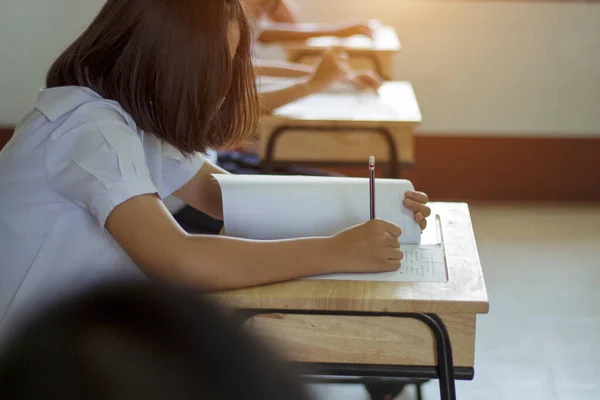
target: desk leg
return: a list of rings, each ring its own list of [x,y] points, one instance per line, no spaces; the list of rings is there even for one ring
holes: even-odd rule
[[[273,172],[274,159],[276,144],[280,137],[289,132],[310,130],[315,131],[321,131],[334,132],[342,134],[349,131],[365,131],[375,133],[381,136],[386,142],[388,146],[389,156],[389,165],[388,178],[397,178],[400,168],[399,159],[396,146],[396,142],[392,134],[387,128],[381,127],[374,128],[356,127],[347,127],[335,128],[320,126],[305,126],[299,127],[284,125],[278,127],[271,133],[269,137],[262,167],[263,171],[269,173]],[[294,163],[292,160],[290,163]]]
[[[251,318],[258,315],[271,314],[319,315],[338,316],[384,317],[417,319],[427,325],[434,335],[436,346],[436,352],[437,364],[434,375],[439,381],[441,400],[456,400],[455,383],[455,378],[450,337],[445,325],[440,317],[434,314],[415,313],[364,312],[297,310],[267,309],[252,309],[250,310],[238,310],[236,316],[242,324]],[[410,378],[428,379],[432,378],[432,374],[427,367],[413,366],[388,366],[353,364],[314,363],[298,363],[309,368],[315,375],[350,376]]]

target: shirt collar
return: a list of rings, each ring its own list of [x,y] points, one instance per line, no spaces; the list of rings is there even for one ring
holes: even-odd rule
[[[85,87],[70,86],[56,87],[48,89],[41,89],[38,96],[38,101],[35,108],[45,115],[50,121],[54,121],[85,103],[90,101],[103,99],[100,95],[90,89]]]

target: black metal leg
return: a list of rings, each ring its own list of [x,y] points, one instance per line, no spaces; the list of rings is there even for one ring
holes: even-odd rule
[[[423,383],[419,383],[417,384],[416,385],[416,394],[417,400],[423,400],[422,387]]]
[[[444,400],[456,400],[454,374],[451,344],[447,330],[441,318],[434,314],[420,314],[420,320],[428,325],[433,333],[436,340],[437,354],[437,365],[441,398]]]
[[[349,131],[366,131],[378,134],[383,137],[387,144],[389,153],[389,165],[388,178],[397,178],[400,168],[399,158],[394,138],[392,134],[387,128],[381,127],[368,128],[362,127],[350,127],[336,128],[320,126],[290,126],[284,125],[276,128],[269,137],[262,167],[264,172],[269,173],[273,171],[274,160],[276,144],[280,137],[289,132],[310,130],[317,131],[323,131],[343,133]],[[347,163],[338,163],[342,165]]]
[[[241,324],[254,316],[263,314],[275,314],[280,313],[296,315],[360,316],[365,317],[380,317],[409,318],[416,319],[426,324],[434,334],[436,345],[436,352],[437,364],[433,377],[428,367],[410,366],[390,366],[351,364],[337,364],[323,363],[317,364],[299,363],[307,367],[313,366],[311,374],[324,375],[350,376],[410,378],[428,379],[434,377],[439,380],[440,394],[442,400],[456,400],[455,379],[451,344],[448,332],[441,318],[435,314],[413,313],[367,312],[333,311],[300,310],[264,309],[254,309],[250,310],[239,310],[236,315]],[[467,375],[468,379],[472,379],[472,370]]]

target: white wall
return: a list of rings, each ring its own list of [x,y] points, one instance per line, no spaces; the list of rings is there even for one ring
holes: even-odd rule
[[[600,136],[600,3],[572,2],[513,2],[430,0],[298,0],[305,20],[326,21],[360,17],[377,18],[397,28],[403,47],[397,61],[397,77],[413,82],[424,116],[423,131],[447,133],[496,133],[503,134]],[[0,123],[15,123],[31,106],[35,99],[35,92],[43,83],[44,72],[54,58],[80,30],[102,4],[104,0],[0,0]]]
[[[46,70],[60,53],[81,31],[103,5],[105,0],[0,0],[0,124],[16,124],[33,106],[37,98],[37,92],[43,85]]]

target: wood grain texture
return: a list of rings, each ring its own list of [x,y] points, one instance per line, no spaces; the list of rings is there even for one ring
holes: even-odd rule
[[[408,365],[431,366],[436,365],[435,339],[428,327],[421,322],[412,319],[369,317],[351,317],[272,314],[258,316],[247,322],[250,329],[269,342],[286,359],[299,362],[317,362],[393,365]],[[474,360],[476,316],[472,314],[442,314],[440,316],[447,327],[452,345],[454,365],[464,367],[473,367]]]
[[[433,213],[430,219],[430,228],[435,226],[435,215],[439,215],[445,243],[449,281],[445,283],[421,282],[384,282],[364,281],[300,280],[259,287],[223,292],[215,296],[227,306],[233,308],[270,309],[325,310],[358,311],[415,312],[475,314],[488,312],[488,299],[467,205],[462,203],[431,203]]]
[[[275,160],[282,162],[298,161],[316,163],[325,161],[332,162],[342,162],[363,163],[371,156],[375,156],[379,163],[390,161],[390,153],[387,141],[380,135],[366,129],[362,131],[347,131],[342,134],[320,131],[300,130],[287,133],[278,140],[275,149]],[[394,138],[399,161],[408,164],[415,162],[414,137],[412,128],[405,128],[393,126],[387,128]],[[259,156],[264,159],[267,147],[269,133],[260,136],[259,145]]]

